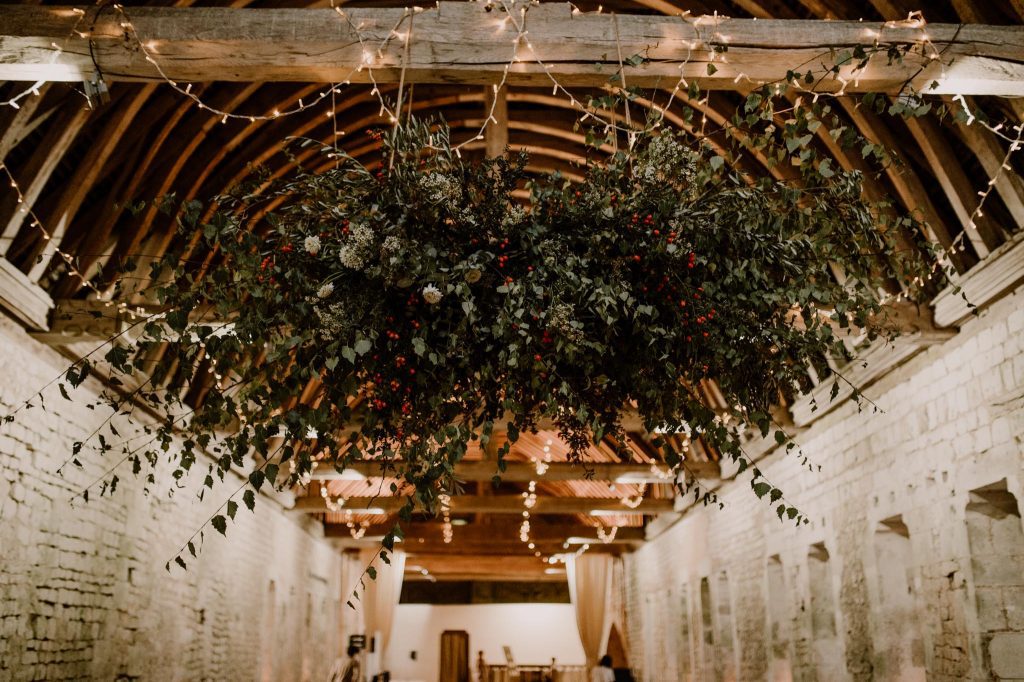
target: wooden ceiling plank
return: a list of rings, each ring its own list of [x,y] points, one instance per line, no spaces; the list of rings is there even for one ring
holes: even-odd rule
[[[1006,153],[996,136],[978,124],[967,125],[965,122],[957,120],[956,129],[964,143],[976,156],[990,179],[996,178],[995,188],[1015,223],[1014,228],[1024,227],[1024,181],[1013,171],[1004,172],[1002,168]],[[970,107],[975,108],[974,103],[970,101]]]
[[[735,79],[743,74],[756,82],[775,82],[795,65],[820,61],[830,45],[872,47],[880,30],[883,43],[917,45],[921,38],[920,28],[842,21],[717,18],[698,26],[677,17],[618,15],[620,41],[615,41],[608,14],[573,14],[570,4],[552,3],[531,7],[525,18],[530,42],[508,74],[512,84],[550,85],[549,72],[564,85],[604,85],[615,70],[618,44],[624,54],[645,54],[652,62],[627,69],[628,83],[644,87],[673,82],[681,75],[707,89],[735,89]],[[362,39],[331,9],[255,9],[134,7],[129,11],[133,25],[169,78],[182,82],[216,80],[333,82],[370,80],[369,69],[355,70],[364,60],[364,44],[382,43],[404,13],[404,8],[357,8],[345,10],[353,23],[361,25]],[[928,24],[929,40],[942,49],[946,67],[913,50],[897,65],[871,65],[847,81],[845,91],[898,92],[908,84],[936,94],[1024,95],[1024,34],[1015,26]],[[418,15],[404,82],[497,83],[505,69],[516,33],[515,25],[477,3],[444,2]],[[4,35],[0,36],[0,80],[80,80],[94,69],[87,42],[75,40],[58,55],[51,44],[68,36],[74,16],[67,8],[14,5],[5,10]],[[103,65],[108,80],[152,80],[159,76],[144,52],[125,39],[120,17],[113,12],[102,15],[90,35],[96,59]],[[402,72],[402,41],[394,41],[371,74],[377,82],[398,81]],[[711,55],[704,42],[729,44],[728,61],[716,60],[717,72],[707,74]],[[700,43],[680,72],[680,45]],[[821,83],[818,90],[839,90],[843,86],[837,79]],[[546,65],[536,64],[529,53],[531,44]]]
[[[886,164],[885,174],[905,208],[925,223],[931,232],[930,237],[948,249],[956,236],[936,209],[921,181],[913,169],[906,166],[898,167],[893,164]],[[839,102],[846,114],[865,138],[890,150],[898,149],[896,137],[877,116],[840,97]],[[962,261],[961,254],[955,254],[954,260]]]
[[[66,231],[90,189],[108,161],[118,148],[119,143],[145,102],[156,89],[155,83],[143,87],[131,97],[129,101],[116,109],[103,129],[91,146],[85,157],[77,166],[73,177],[69,179],[65,190],[59,198],[54,212],[55,220],[49,228],[52,236],[39,251],[41,259],[33,265],[28,274],[31,281],[38,282],[47,269]]]
[[[47,113],[35,118],[35,113],[42,102],[45,91],[49,88],[49,84],[45,84],[40,87],[39,94],[28,97],[22,100],[18,109],[10,117],[10,121],[2,128],[3,132],[0,136],[0,161],[4,160],[9,152],[32,130],[36,118],[45,118]]]
[[[1004,240],[986,216],[971,217],[979,200],[977,192],[972,186],[959,159],[945,140],[940,127],[931,118],[906,118],[906,124],[925,156],[930,171],[933,172],[979,258],[984,258]]]
[[[23,204],[8,206],[6,211],[0,209],[0,218],[7,218],[0,236],[0,256],[5,255],[24,223],[28,211],[20,210],[34,207],[55,170],[76,139],[77,134],[89,118],[91,111],[83,107],[67,112],[49,129],[41,142],[37,153],[33,154],[19,176],[23,199]]]

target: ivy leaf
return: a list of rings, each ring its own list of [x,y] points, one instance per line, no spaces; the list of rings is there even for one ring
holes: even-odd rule
[[[355,354],[361,356],[366,354],[372,347],[372,343],[367,339],[363,338],[356,341],[354,348]]]
[[[356,360],[356,353],[353,348],[348,346],[344,346],[341,350],[341,355],[352,364],[355,364]]]
[[[256,470],[250,473],[249,478],[250,485],[258,492],[266,479],[266,475],[264,471],[260,469],[261,470]]]
[[[329,371],[333,371],[337,366],[339,362],[339,358],[336,356],[332,356],[325,361],[325,366]]]

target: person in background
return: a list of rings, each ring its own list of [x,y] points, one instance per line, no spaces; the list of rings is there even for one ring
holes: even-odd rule
[[[349,659],[339,679],[339,682],[363,682],[363,678],[361,670],[361,665],[358,655],[360,650],[358,646],[350,645],[347,650],[347,654]]]
[[[612,660],[611,656],[606,654],[600,660],[599,664],[592,669],[590,676],[590,682],[615,682],[614,672],[612,666]]]
[[[476,665],[477,669],[477,682],[488,682],[487,677],[486,664],[484,656],[484,653],[481,649],[478,654]]]

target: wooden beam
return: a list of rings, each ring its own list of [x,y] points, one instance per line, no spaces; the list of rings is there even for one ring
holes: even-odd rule
[[[898,92],[908,85],[933,94],[1024,95],[1024,33],[1014,26],[928,24],[927,37],[934,47],[918,48],[924,36],[923,27],[864,22],[705,18],[687,21],[675,16],[617,15],[619,41],[610,14],[574,13],[570,4],[517,5],[513,18],[482,3],[443,2],[417,15],[404,82],[496,84],[510,60],[518,23],[529,32],[509,73],[509,83],[550,86],[552,76],[565,86],[602,85],[618,70],[617,54],[644,54],[650,62],[625,69],[628,83],[643,87],[676,83],[681,76],[708,89],[734,89],[736,78],[772,83],[803,64],[832,66],[830,47],[881,46],[915,46],[901,62],[889,66],[884,52],[855,75],[852,62],[842,68],[846,91]],[[363,66],[366,47],[383,45],[395,28],[409,27],[405,8],[354,8],[344,10],[345,19],[332,9],[132,8],[128,9],[132,29],[167,76],[176,81],[244,81],[369,82],[372,74]],[[70,7],[16,5],[5,8],[0,31],[0,80],[82,81],[94,75],[93,55],[108,80],[152,80],[160,77],[155,67],[121,24],[123,18],[115,11],[100,13],[89,35],[94,50],[85,38],[69,39],[60,53],[53,47],[66,41],[79,17]],[[376,82],[397,81],[400,76],[404,41],[391,39],[379,57],[370,52]],[[727,60],[715,57],[716,70],[708,69],[715,47],[728,47]],[[845,87],[837,78],[822,82],[816,89],[837,91]]]
[[[27,276],[4,258],[0,256],[0,306],[30,328],[36,330],[46,330],[48,326],[48,317],[54,303],[49,295],[41,288],[29,280]]]
[[[671,499],[643,499],[636,508],[623,504],[618,498],[555,497],[538,497],[534,507],[529,509],[530,514],[586,514],[592,511],[606,512],[610,514],[659,514],[673,511],[673,504]],[[520,514],[525,510],[522,497],[511,495],[496,496],[455,496],[451,498],[451,513],[456,514],[471,513]],[[367,514],[367,510],[378,510],[386,514],[396,513],[407,501],[405,497],[381,496],[377,497],[353,497],[345,499],[342,511]],[[318,495],[298,498],[292,511],[307,513],[324,513],[329,511],[323,498]]]
[[[475,523],[453,527],[453,533],[457,541],[451,544],[500,545],[519,542],[519,520],[510,519],[489,523],[484,525]],[[563,543],[570,538],[586,538],[594,544],[601,544],[595,527],[577,523],[545,523],[537,519],[531,523],[531,538],[536,542]],[[442,524],[438,522],[415,522],[402,524],[405,548],[415,552],[421,542],[433,545],[443,542]],[[644,529],[640,527],[622,527],[617,530],[612,544],[632,544],[645,540]],[[345,524],[324,524],[325,536],[335,538],[351,538],[349,530]],[[382,536],[392,530],[394,523],[368,526],[366,536]]]
[[[554,568],[565,568],[561,564],[553,565],[535,556],[500,556],[470,555],[456,556],[409,553],[407,548],[406,570],[411,578],[422,569],[426,569],[431,576],[438,580],[488,580],[519,579],[565,581],[565,573],[550,574],[545,571]]]
[[[455,467],[455,477],[465,481],[490,481],[495,475],[507,482],[596,480],[629,483],[660,483],[671,482],[673,477],[669,468],[664,465],[608,463],[588,462],[583,463],[557,462],[545,463],[546,469],[543,474],[538,474],[538,465],[531,462],[506,462],[506,471],[499,472],[495,460],[461,461]],[[382,468],[380,463],[369,461],[352,464],[340,473],[332,469],[319,468],[313,472],[312,480],[330,480],[365,477],[379,477],[394,472]],[[712,473],[709,468],[701,469],[697,473]]]

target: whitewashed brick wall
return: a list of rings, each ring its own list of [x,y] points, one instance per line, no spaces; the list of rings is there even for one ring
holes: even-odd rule
[[[865,391],[884,411],[877,414],[848,403],[820,419],[798,439],[818,471],[802,469],[795,455],[774,454],[760,463],[761,469],[813,522],[798,529],[777,519],[770,506],[754,498],[747,476],[723,485],[720,495],[726,509],[697,508],[627,559],[628,636],[633,666],[641,669],[646,682],[687,679],[682,670],[691,669],[695,680],[722,679],[722,649],[701,650],[700,578],[708,576],[713,603],[730,598],[738,680],[895,680],[901,659],[931,680],[989,679],[994,665],[1006,673],[1024,670],[1024,561],[1004,547],[1005,616],[1016,623],[990,652],[980,630],[966,519],[969,491],[1006,479],[1006,488],[1024,508],[1024,288],[965,324],[955,337],[915,358]],[[813,543],[823,543],[829,555],[837,636],[831,644],[812,634],[807,554]],[[775,554],[781,559],[785,579],[784,612],[782,658],[773,656],[769,630],[767,562]],[[910,564],[903,570],[895,553],[877,550],[879,522],[900,515],[909,533]],[[910,612],[895,616],[880,606],[887,582],[902,580],[912,591]],[[682,590],[689,605],[689,646],[677,645],[682,635]],[[716,594],[719,573],[726,570],[731,594]],[[921,636],[914,642],[914,622]]]
[[[66,402],[53,388],[45,393],[46,407],[21,413],[15,423],[0,427],[0,680],[83,679],[120,680],[324,680],[342,637],[341,558],[314,524],[283,512],[277,503],[262,496],[252,514],[242,504],[226,538],[207,527],[202,553],[186,572],[174,566],[169,574],[163,566],[241,482],[229,477],[201,502],[194,495],[202,474],[169,497],[169,480],[160,480],[148,497],[130,471],[123,471],[116,495],[70,506],[71,496],[114,464],[83,450],[83,470],[68,466],[63,477],[54,472],[70,454],[71,443],[94,430],[107,413],[83,407],[98,386],[91,379]],[[0,415],[50,381],[67,365],[66,359],[28,337],[18,326],[3,317],[0,321]]]

